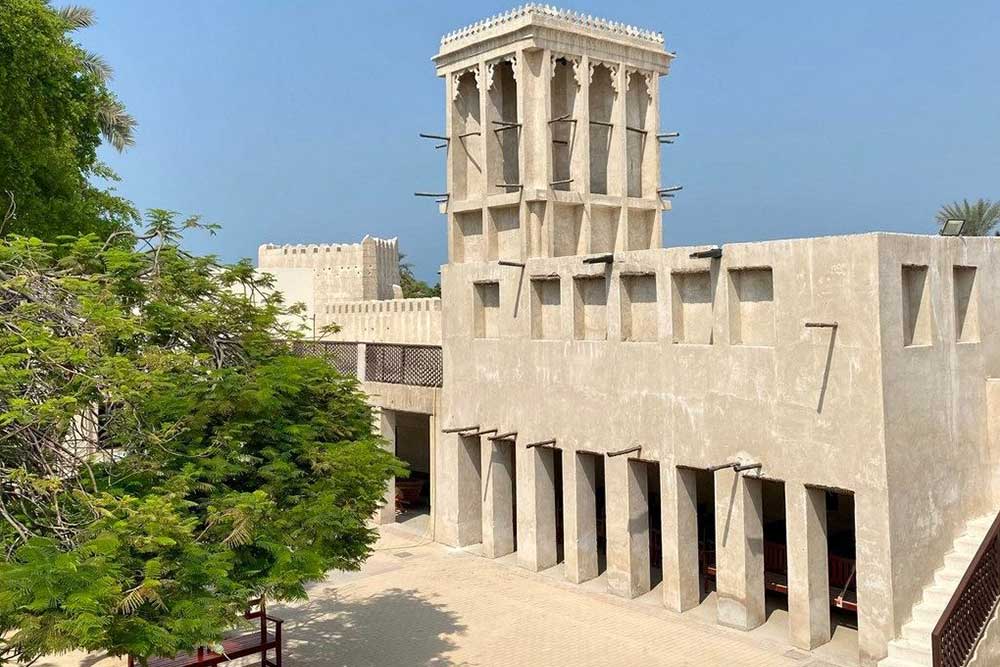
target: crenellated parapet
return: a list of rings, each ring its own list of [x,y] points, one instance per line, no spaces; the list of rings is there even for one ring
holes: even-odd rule
[[[360,243],[334,244],[267,244],[259,246],[258,265],[261,270],[273,274],[287,301],[305,303],[310,315],[323,312],[330,304],[348,301],[393,299],[395,287],[400,283],[398,238],[383,239],[365,235]]]

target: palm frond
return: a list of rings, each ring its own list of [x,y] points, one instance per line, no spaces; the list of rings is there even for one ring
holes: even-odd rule
[[[143,583],[128,591],[124,597],[119,603],[118,607],[121,612],[127,615],[134,614],[145,602],[150,602],[161,608],[166,608],[162,599],[158,593],[150,586],[145,583]]]
[[[107,82],[113,77],[113,72],[110,66],[100,55],[87,51],[83,55],[81,61],[84,70],[92,74],[96,77],[103,83]]]
[[[965,224],[962,234],[968,236],[981,236],[989,234],[1000,222],[1000,201],[994,202],[990,200],[981,198],[971,203],[966,198],[960,202],[956,201],[942,206],[936,214],[936,220],[939,225],[943,225],[947,220],[954,219],[964,220]]]
[[[66,22],[70,30],[75,30],[92,26],[94,22],[94,14],[91,8],[75,5],[69,5],[56,10],[58,15]]]
[[[137,125],[136,120],[124,110],[123,105],[116,101],[110,101],[100,109],[98,118],[102,135],[117,151],[122,152],[126,147],[134,145],[134,131]]]

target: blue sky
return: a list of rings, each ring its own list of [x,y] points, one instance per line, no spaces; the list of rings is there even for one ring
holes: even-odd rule
[[[432,281],[446,257],[445,221],[431,201],[412,197],[413,191],[443,189],[443,155],[416,133],[442,130],[444,93],[430,60],[443,33],[515,5],[496,2],[326,2],[246,0],[190,2],[91,0],[99,24],[76,35],[86,47],[103,55],[117,71],[113,87],[140,123],[136,146],[121,156],[106,150],[102,157],[124,178],[118,189],[142,208],[161,207],[199,214],[224,226],[216,237],[192,237],[192,247],[230,260],[255,256],[259,243],[348,242],[366,234],[397,237],[420,277]],[[661,87],[662,127],[683,133],[679,142],[663,151],[663,183],[685,186],[664,221],[665,245],[680,245],[885,230],[930,233],[938,205],[961,197],[1000,197],[1000,39],[1000,2],[848,1],[842,2],[618,2],[566,2],[561,6],[661,31],[678,57]]]

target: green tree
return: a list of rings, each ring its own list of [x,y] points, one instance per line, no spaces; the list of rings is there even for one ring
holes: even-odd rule
[[[94,16],[87,8],[71,7],[56,11],[45,0],[3,0],[0,4],[0,208],[0,235],[13,232],[54,240],[58,235],[96,233],[103,238],[138,221],[139,217],[131,204],[107,188],[96,186],[91,179],[118,180],[114,173],[97,159],[97,149],[103,138],[120,151],[133,142],[135,122],[107,86],[111,71],[102,58],[81,48],[70,37],[71,31],[91,25]]]
[[[424,281],[420,280],[414,275],[412,265],[404,261],[406,256],[400,253],[400,274],[401,288],[404,298],[414,298],[437,297],[441,297],[441,291],[440,282],[432,287]]]
[[[307,583],[321,579],[329,569],[357,569],[369,554],[377,534],[368,520],[383,500],[385,481],[406,471],[372,431],[370,410],[354,379],[344,378],[322,360],[292,356],[281,340],[297,336],[281,324],[288,312],[267,277],[258,276],[249,262],[227,265],[185,252],[179,245],[183,227],[201,227],[196,217],[179,224],[171,211],[153,210],[146,233],[121,232],[106,241],[93,235],[51,243],[13,235],[0,245],[0,665],[74,648],[140,656],[169,655],[220,640],[223,632],[237,624],[248,600],[261,595],[274,599],[302,598]]]
[[[996,202],[986,199],[979,199],[972,203],[964,199],[960,202],[953,202],[942,207],[936,214],[936,220],[939,225],[943,225],[948,220],[955,219],[964,220],[965,223],[962,234],[968,236],[986,236],[1000,223],[1000,201]]]

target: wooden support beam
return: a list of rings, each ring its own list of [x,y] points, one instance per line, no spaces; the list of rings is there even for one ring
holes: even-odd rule
[[[641,446],[635,446],[620,450],[609,452],[607,454],[608,457],[615,457],[637,452],[641,451]]]

